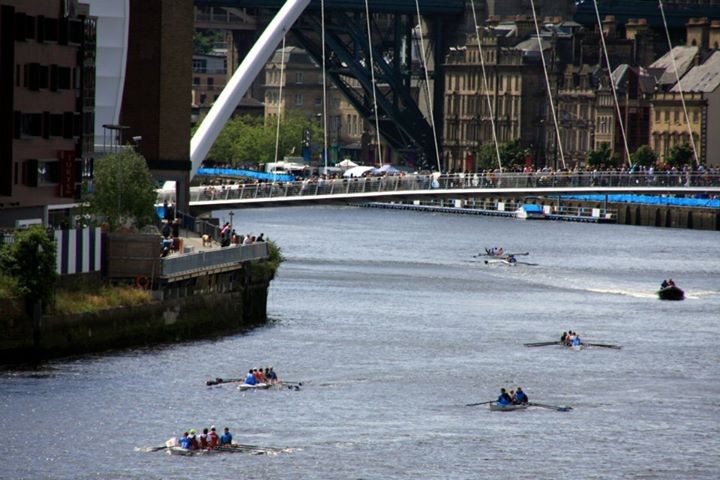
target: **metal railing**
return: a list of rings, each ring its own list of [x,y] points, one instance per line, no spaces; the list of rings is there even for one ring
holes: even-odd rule
[[[268,258],[268,245],[264,242],[260,242],[248,245],[240,245],[173,256],[163,257],[160,263],[160,276],[171,276],[184,274],[188,274],[194,271],[206,270],[213,267],[221,267],[225,265],[231,265],[247,261],[263,259]]]
[[[720,187],[720,173],[657,172],[653,173],[583,172],[559,172],[507,173],[489,172],[472,174],[454,174],[437,176],[420,174],[334,179],[317,179],[287,182],[263,182],[216,186],[192,187],[190,193],[190,202],[297,197],[328,195],[346,195],[356,193],[408,192],[413,191],[444,190],[490,189],[498,188],[511,189],[583,188],[594,187],[660,187],[679,190],[688,187],[708,188],[716,190]],[[160,192],[159,200],[173,200],[171,192]]]

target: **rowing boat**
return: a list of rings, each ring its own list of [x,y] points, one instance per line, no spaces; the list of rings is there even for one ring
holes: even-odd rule
[[[490,403],[488,406],[491,411],[508,411],[523,410],[528,408],[529,404],[518,404],[500,405],[496,403]]]
[[[281,384],[261,383],[260,383],[252,385],[244,383],[237,386],[237,389],[241,391],[254,390],[263,390],[268,389],[276,385],[280,385]]]
[[[176,445],[168,446],[165,450],[169,455],[188,456],[211,455],[222,453],[245,453],[257,455],[272,454],[283,451],[283,449],[271,447],[264,447],[252,445],[234,444],[228,445],[221,445],[211,449],[205,449],[191,450],[180,447]]]
[[[528,347],[536,347],[558,345],[566,347],[575,350],[580,350],[585,349],[589,347],[597,347],[615,349],[621,349],[622,347],[617,345],[602,343],[583,342],[579,345],[567,345],[563,342],[559,341],[549,341],[545,342],[525,343],[524,345]]]

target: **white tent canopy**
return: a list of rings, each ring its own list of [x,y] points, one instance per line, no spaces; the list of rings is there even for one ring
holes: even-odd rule
[[[366,173],[374,169],[374,167],[368,166],[356,166],[345,171],[342,177],[362,177]]]
[[[358,166],[359,165],[349,159],[345,159],[340,162],[337,163],[336,166],[345,169],[353,168]]]

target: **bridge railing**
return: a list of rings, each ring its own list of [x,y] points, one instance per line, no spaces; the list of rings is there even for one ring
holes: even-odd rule
[[[448,190],[478,188],[490,189],[495,188],[523,189],[532,188],[564,187],[569,188],[594,187],[630,187],[634,186],[655,187],[720,187],[720,173],[708,173],[656,172],[652,174],[644,173],[590,172],[567,172],[499,173],[488,173],[442,175],[438,176],[420,174],[334,179],[320,179],[286,182],[274,182],[248,183],[231,185],[192,187],[190,194],[190,202],[328,195],[344,195],[356,193],[377,193],[397,191],[414,191],[438,189]]]

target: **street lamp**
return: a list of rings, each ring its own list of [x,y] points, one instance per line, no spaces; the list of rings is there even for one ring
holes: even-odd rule
[[[228,215],[229,215],[230,221],[230,229],[232,232],[233,224],[233,220],[234,212],[232,211],[230,211]]]

